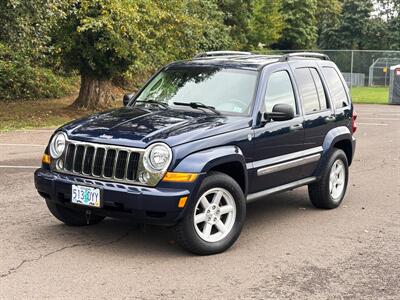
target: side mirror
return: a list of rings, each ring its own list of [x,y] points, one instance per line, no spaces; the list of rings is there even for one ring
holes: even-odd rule
[[[123,97],[123,106],[127,106],[131,100],[132,100],[135,95],[134,93],[127,93],[129,94],[125,94]]]
[[[270,113],[264,113],[264,119],[267,120],[281,121],[290,120],[294,118],[294,112],[293,107],[287,104],[276,104],[273,108],[272,112]]]

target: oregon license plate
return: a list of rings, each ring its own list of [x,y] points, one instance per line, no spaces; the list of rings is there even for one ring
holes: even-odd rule
[[[77,204],[94,207],[101,207],[100,190],[101,189],[84,186],[76,185],[72,185],[72,193],[71,202]]]

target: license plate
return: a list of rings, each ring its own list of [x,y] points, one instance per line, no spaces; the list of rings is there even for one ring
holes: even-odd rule
[[[100,198],[100,190],[101,189],[84,186],[76,185],[72,185],[72,195],[71,202],[75,204],[77,204],[94,207],[100,207],[101,203]]]

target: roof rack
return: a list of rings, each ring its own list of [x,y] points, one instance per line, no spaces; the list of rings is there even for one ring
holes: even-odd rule
[[[299,52],[295,53],[291,53],[283,55],[280,59],[281,62],[287,61],[291,58],[316,58],[324,60],[330,60],[329,56],[325,54],[320,53],[308,52]]]
[[[251,52],[235,51],[210,51],[208,52],[203,52],[198,54],[193,58],[215,57],[218,56],[225,56],[244,55],[252,55],[252,53]]]

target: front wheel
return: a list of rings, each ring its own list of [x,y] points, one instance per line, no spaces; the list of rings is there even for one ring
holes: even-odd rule
[[[309,186],[309,196],[312,203],[316,208],[332,209],[339,206],[343,200],[347,188],[348,178],[348,161],[344,152],[339,149],[335,149],[328,160],[326,167],[319,181],[310,185]]]
[[[201,255],[208,255],[222,252],[229,248],[238,238],[244,223],[246,212],[246,205],[244,195],[242,190],[236,181],[228,175],[217,172],[212,172],[205,178],[200,187],[197,197],[191,201],[187,209],[185,216],[176,227],[177,240],[180,245],[187,250],[193,253]]]

